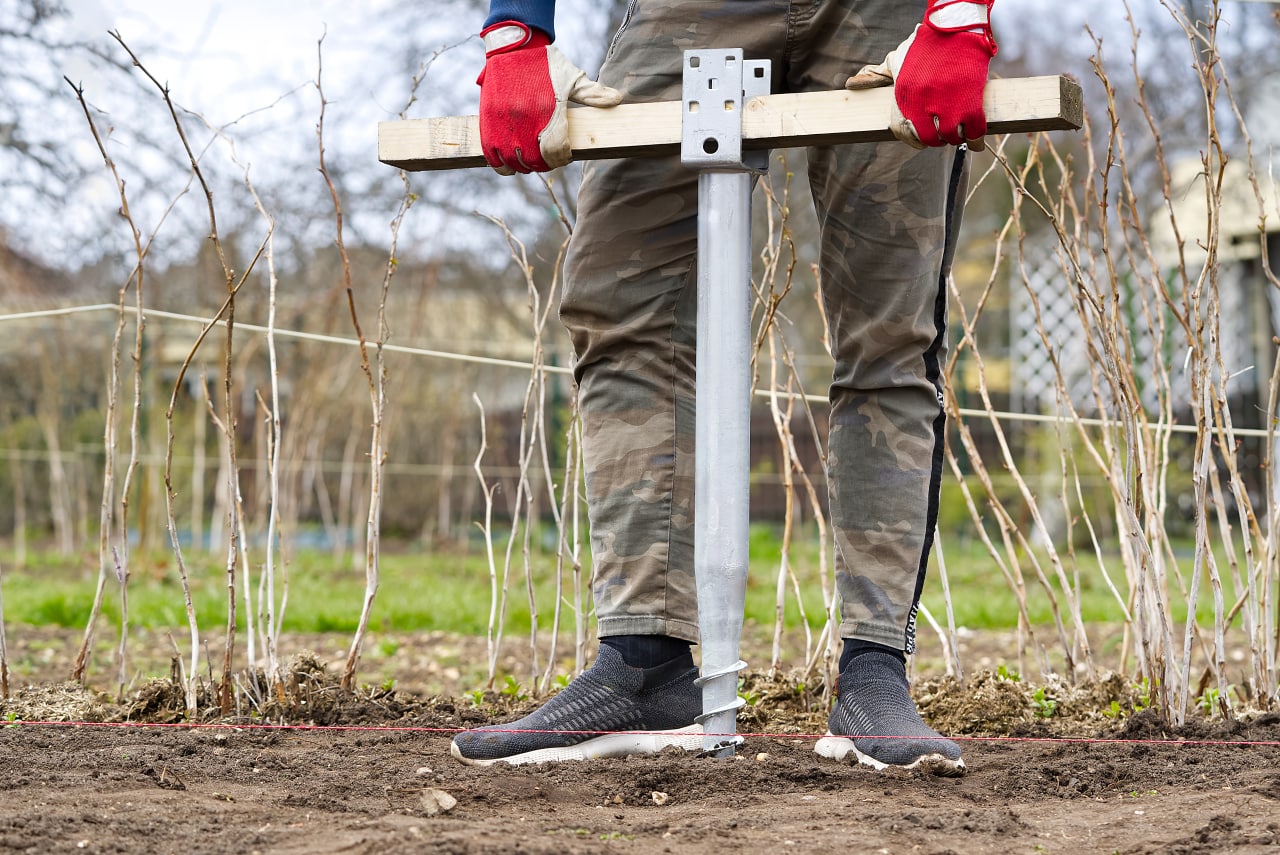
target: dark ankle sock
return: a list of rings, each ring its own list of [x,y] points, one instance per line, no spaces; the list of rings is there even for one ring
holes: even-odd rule
[[[689,656],[691,661],[690,646],[691,642],[663,635],[617,635],[600,638],[600,643],[609,646],[619,653],[628,666],[642,668],[651,668],[668,663],[680,657]]]
[[[842,673],[856,657],[866,652],[880,652],[894,656],[905,665],[905,653],[901,650],[874,642],[858,639],[845,638],[843,642],[843,647],[839,663],[839,669]]]

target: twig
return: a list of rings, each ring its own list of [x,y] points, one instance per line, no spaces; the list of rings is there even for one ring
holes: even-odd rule
[[[83,640],[72,669],[72,679],[83,683],[92,646],[96,621],[100,612],[109,560],[121,587],[121,603],[127,605],[128,561],[128,515],[130,486],[138,465],[139,443],[139,420],[142,402],[142,352],[145,326],[142,314],[145,252],[139,230],[132,216],[124,182],[106,148],[84,97],[83,90],[64,77],[74,90],[100,154],[114,179],[121,205],[120,211],[130,230],[135,252],[135,268],[119,292],[119,312],[113,340],[108,392],[107,411],[105,415],[103,492],[100,514],[98,582]],[[125,323],[125,302],[130,282],[135,288],[135,339],[132,353],[134,392],[130,423],[130,455],[120,492],[119,547],[109,545],[115,533],[115,493],[116,409],[120,386],[120,349]],[[118,652],[118,685],[123,693],[127,644],[128,611],[124,609],[121,616],[121,628]]]
[[[365,544],[365,576],[366,584],[358,626],[350,645],[341,680],[341,688],[348,692],[354,689],[356,671],[361,655],[370,615],[379,583],[383,478],[386,455],[384,428],[386,401],[386,370],[382,345],[387,339],[386,299],[394,264],[393,250],[381,291],[377,316],[378,336],[375,345],[376,375],[356,307],[350,259],[345,243],[343,207],[340,196],[328,168],[325,155],[324,126],[327,103],[322,84],[324,35],[317,43],[317,72],[315,87],[321,104],[316,129],[319,169],[328,189],[334,212],[336,245],[341,259],[342,279],[351,320],[359,341],[361,368],[367,380],[372,412],[372,427],[370,445],[370,482]],[[402,211],[408,208],[409,201],[407,197],[402,204]]]
[[[7,651],[5,616],[3,597],[4,577],[3,564],[0,562],[0,699],[7,701],[9,697],[9,671]]]
[[[502,631],[501,616],[505,610],[505,576],[503,586],[499,588],[492,529],[493,495],[498,485],[488,485],[481,465],[487,446],[487,433],[483,403],[477,394],[473,393],[472,398],[480,412],[480,446],[473,464],[473,469],[481,485],[485,508],[483,523],[477,523],[483,533],[490,581],[490,607],[486,639],[487,646],[488,686],[492,688],[496,675],[496,666]]]

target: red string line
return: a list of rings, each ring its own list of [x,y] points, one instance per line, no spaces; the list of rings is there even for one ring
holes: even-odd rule
[[[470,729],[459,727],[431,727],[421,726],[272,724],[105,722],[71,721],[26,721],[18,719],[0,724],[0,730],[19,727],[63,727],[204,729],[245,731],[254,730],[281,731],[358,732],[410,732],[440,734],[456,734]],[[931,737],[911,737],[918,739],[947,739],[958,741],[978,742],[1102,744],[1164,746],[1280,747],[1280,740],[1151,739],[1147,738],[988,736],[955,735]],[[826,734],[770,732],[744,732],[740,733],[708,733],[703,736],[813,740],[824,738]],[[563,735],[599,736],[604,735],[650,735],[652,731],[565,730],[554,732]],[[490,728],[487,733],[545,733],[539,730]],[[886,739],[903,738],[893,736],[847,736],[859,739]]]

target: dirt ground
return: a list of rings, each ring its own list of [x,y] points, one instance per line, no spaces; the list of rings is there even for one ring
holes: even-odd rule
[[[161,681],[140,685],[122,705],[73,684],[52,682],[62,655],[20,658],[27,668],[0,714],[0,820],[0,852],[367,853],[807,852],[936,853],[1246,853],[1280,851],[1280,715],[1269,712],[1245,722],[1198,721],[1174,733],[1161,725],[1134,688],[1117,679],[1075,690],[1052,682],[1036,698],[1033,687],[985,672],[970,676],[965,685],[922,675],[914,688],[926,716],[941,730],[961,738],[969,771],[957,780],[875,771],[818,758],[807,736],[822,731],[822,716],[805,702],[818,687],[755,675],[744,686],[751,701],[738,726],[750,735],[733,761],[677,754],[571,764],[479,769],[459,765],[447,752],[455,728],[504,720],[533,704],[500,695],[445,697],[374,687],[344,699],[314,659],[296,661],[291,720],[338,729],[260,729],[247,717],[197,729],[179,722],[180,694]],[[32,724],[35,720],[100,721],[100,727]],[[39,650],[65,648],[46,635]]]

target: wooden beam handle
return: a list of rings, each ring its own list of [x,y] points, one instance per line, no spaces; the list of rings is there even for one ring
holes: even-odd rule
[[[743,113],[743,145],[745,149],[778,148],[892,140],[889,124],[893,95],[891,87],[853,92],[844,90],[762,96],[748,101]],[[569,131],[574,160],[659,156],[679,153],[681,130],[681,109],[679,100],[649,103],[625,104],[610,109],[578,107],[569,110]],[[378,160],[409,172],[480,167],[487,165],[481,150],[477,115],[382,122],[378,128]],[[1063,75],[993,80],[986,87],[984,99],[989,134],[1079,129],[1084,121],[1081,86]]]

